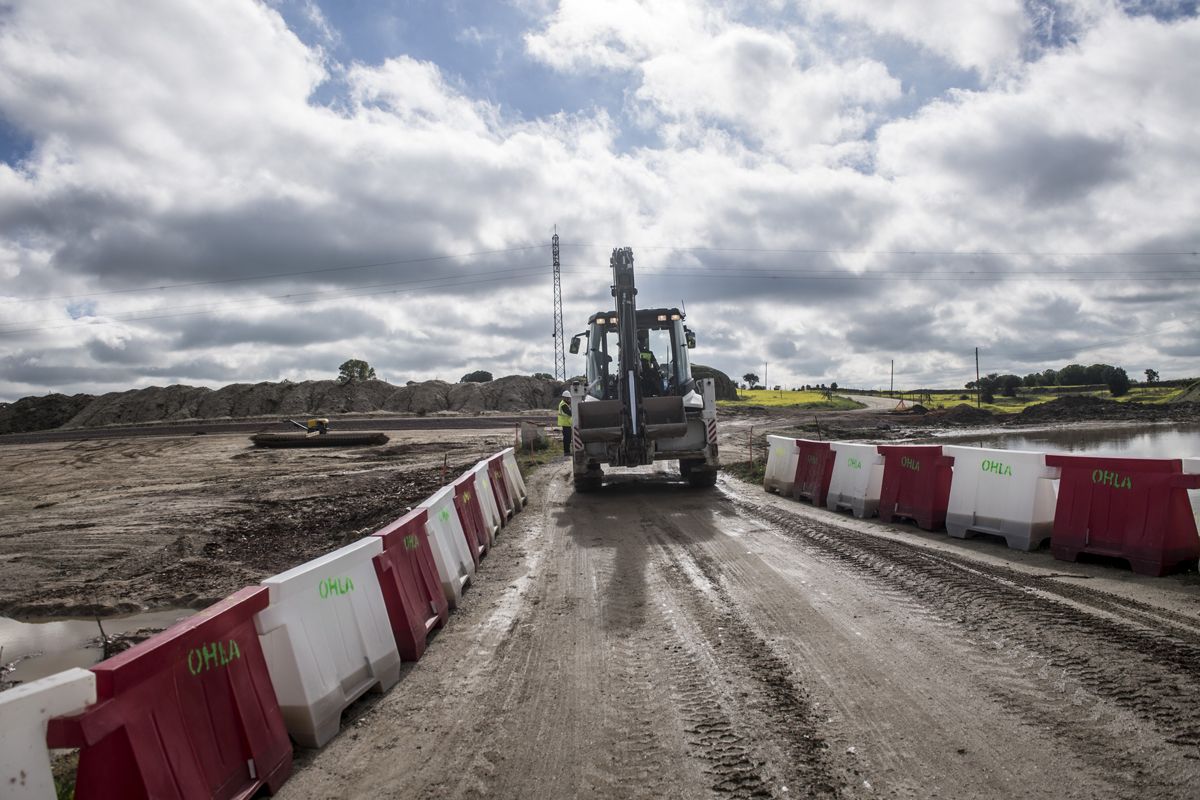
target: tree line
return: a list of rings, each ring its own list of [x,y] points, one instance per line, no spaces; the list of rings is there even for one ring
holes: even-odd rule
[[[1015,396],[1018,388],[1091,385],[1106,385],[1113,396],[1121,396],[1127,393],[1132,383],[1123,367],[1106,364],[1093,364],[1089,366],[1078,364],[1069,364],[1060,369],[1048,369],[1023,376],[993,373],[965,384],[966,388],[972,390],[978,389],[984,402],[991,402],[997,393],[1010,397]],[[1154,383],[1160,378],[1156,370],[1146,369],[1146,383]]]

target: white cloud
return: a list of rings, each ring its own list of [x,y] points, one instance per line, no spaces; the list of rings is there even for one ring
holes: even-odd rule
[[[882,36],[896,35],[925,48],[961,67],[976,70],[987,77],[1018,63],[1030,25],[1023,0],[973,0],[969,3],[958,0],[810,0],[811,7],[846,22],[864,26]]]
[[[915,384],[958,378],[976,342],[1018,365],[1042,356],[1054,365],[1090,342],[1138,335],[1193,312],[1195,282],[1042,282],[1047,269],[1142,270],[1195,262],[1104,258],[934,255],[942,251],[1194,250],[1200,181],[1193,88],[1200,79],[1200,22],[1129,18],[1110,8],[1091,9],[1076,44],[1049,49],[1033,64],[1011,61],[1022,38],[996,3],[960,19],[964,43],[997,32],[1003,42],[963,56],[934,23],[921,43],[997,78],[982,90],[950,92],[901,119],[891,119],[904,67],[793,24],[757,24],[727,7],[678,2],[563,3],[527,35],[528,54],[573,79],[621,77],[626,107],[518,118],[471,94],[435,63],[400,53],[378,63],[336,64],[299,40],[269,6],[214,1],[63,10],[58,4],[28,3],[0,13],[0,113],[35,143],[20,165],[0,164],[0,290],[26,300],[2,305],[0,395],[120,387],[175,378],[198,382],[329,376],[349,354],[366,357],[391,379],[456,376],[486,361],[494,373],[548,369],[548,249],[243,282],[243,277],[520,246],[547,240],[553,223],[564,233],[568,330],[606,303],[608,247],[633,244],[647,303],[686,303],[702,339],[698,359],[739,374],[769,355],[774,383],[874,384],[892,356]],[[1142,338],[1080,359],[1146,359],[1165,375],[1195,371],[1190,344]],[[876,35],[917,41],[924,15],[885,15]],[[1027,271],[1031,278],[961,282],[946,272]],[[655,134],[654,145],[621,141],[639,124]],[[131,287],[213,282],[186,289],[123,293]],[[1092,338],[1057,331],[1064,319],[1092,331]],[[415,292],[431,280],[457,286]],[[328,107],[312,98],[338,90]]]

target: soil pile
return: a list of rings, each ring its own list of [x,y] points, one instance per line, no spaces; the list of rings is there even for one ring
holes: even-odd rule
[[[0,407],[0,433],[30,432],[63,426],[73,428],[208,419],[283,416],[329,415],[383,411],[423,415],[441,412],[481,413],[487,411],[518,411],[554,407],[563,385],[555,381],[515,375],[484,383],[451,384],[438,380],[399,386],[375,380],[343,384],[336,381],[322,381],[234,384],[217,389],[179,385],[115,392],[95,397],[90,395],[30,397]]]
[[[693,378],[713,378],[715,383],[716,400],[731,400],[736,401],[738,398],[736,384],[724,373],[714,368],[701,365],[691,365]]]
[[[1133,402],[1122,402],[1090,396],[1067,395],[1048,402],[1032,406],[1006,420],[1003,424],[1024,425],[1047,422],[1072,422],[1090,420],[1116,420],[1157,421],[1194,419],[1200,408],[1200,403],[1184,402],[1158,405]]]
[[[970,425],[989,424],[994,421],[994,416],[991,412],[963,403],[950,408],[934,410],[929,415],[929,419],[940,423]]]
[[[95,396],[87,394],[78,394],[71,396],[60,394],[50,394],[42,397],[29,396],[12,403],[0,403],[0,434],[29,432],[56,428],[68,421],[95,400]]]
[[[1187,387],[1180,395],[1170,402],[1177,403],[1185,402],[1196,403],[1200,403],[1200,380]]]

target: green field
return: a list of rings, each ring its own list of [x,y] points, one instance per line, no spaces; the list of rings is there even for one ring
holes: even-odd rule
[[[1125,402],[1133,401],[1151,404],[1159,404],[1169,402],[1187,387],[1134,386],[1123,396],[1114,399],[1107,390],[1101,390],[1084,392],[1052,391],[1035,394],[1023,394],[1020,390],[1013,398],[996,394],[994,403],[983,403],[980,407],[994,413],[1018,413],[1028,407],[1066,396],[1088,396]],[[975,405],[975,392],[964,390],[931,390],[927,392],[902,393],[907,406],[917,402],[930,409],[949,408],[961,404]]]
[[[834,394],[827,399],[826,394],[820,391],[756,390],[738,390],[738,401],[722,400],[717,402],[718,407],[733,408],[751,406],[778,408],[841,410],[849,410],[864,407],[860,403]]]

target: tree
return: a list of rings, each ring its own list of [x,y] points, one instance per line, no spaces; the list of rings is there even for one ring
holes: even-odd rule
[[[1084,366],[1077,364],[1070,364],[1058,371],[1056,383],[1061,386],[1081,385],[1087,383],[1086,376],[1087,370]]]
[[[376,371],[366,361],[358,359],[350,359],[340,364],[338,380],[340,384],[346,384],[368,380],[372,380],[376,378]]]
[[[1021,385],[1022,379],[1018,376],[1014,374],[1006,374],[999,377],[997,383],[1003,395],[1009,397],[1015,397],[1017,388]]]
[[[553,376],[547,373],[541,372],[537,372],[532,375],[532,377],[544,380],[554,380]]]
[[[478,383],[490,382],[493,380],[493,376],[490,372],[483,370],[476,370],[465,375],[460,379],[459,383],[473,382]]]
[[[1110,392],[1113,397],[1118,397],[1127,393],[1130,387],[1131,383],[1124,369],[1120,367],[1116,367],[1112,369],[1107,382]]]
[[[742,376],[744,381],[751,386],[758,383],[759,377],[756,373],[748,372]]]
[[[829,387],[831,391],[835,391],[839,388],[837,382],[831,382],[829,386]]]
[[[1038,387],[1042,381],[1042,374],[1034,372],[1027,375],[1022,379],[1023,385],[1028,388]]]
[[[1146,383],[1154,383],[1159,381],[1159,374],[1156,370],[1152,369],[1146,369],[1145,372],[1146,379]]]
[[[1058,382],[1058,373],[1056,370],[1048,368],[1041,373],[1041,385],[1046,386],[1055,386]]]

